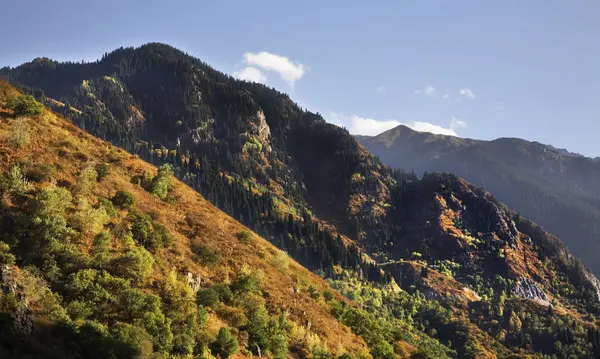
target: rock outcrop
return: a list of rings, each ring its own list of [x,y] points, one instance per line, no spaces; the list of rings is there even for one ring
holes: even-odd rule
[[[522,298],[527,299],[535,300],[541,304],[548,305],[550,304],[548,298],[541,288],[538,286],[536,282],[528,278],[521,278],[518,284],[513,290],[513,294]]]

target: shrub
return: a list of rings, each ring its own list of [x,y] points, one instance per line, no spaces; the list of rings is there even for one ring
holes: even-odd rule
[[[100,233],[109,219],[109,216],[103,207],[93,208],[85,198],[81,198],[78,203],[76,212],[73,218],[73,226],[82,232],[89,233],[94,235]]]
[[[34,96],[26,95],[21,95],[10,99],[7,103],[7,107],[13,111],[16,116],[31,116],[35,117],[40,116],[43,112],[43,105],[35,100]]]
[[[116,217],[118,214],[116,209],[112,202],[108,199],[103,197],[99,197],[101,198],[98,198],[98,206],[104,208],[109,217]]]
[[[112,200],[113,204],[119,208],[124,209],[129,209],[133,207],[135,203],[135,197],[130,192],[124,191],[119,190],[113,197]]]
[[[233,292],[240,293],[249,293],[258,290],[264,274],[262,271],[254,271],[248,266],[245,263],[244,266],[238,271],[236,280],[231,284],[231,288]]]
[[[14,265],[16,260],[15,256],[11,253],[10,246],[6,243],[2,241],[0,241],[0,265]]]
[[[39,183],[50,180],[54,177],[56,173],[56,169],[53,165],[45,164],[38,164],[31,168],[27,172],[27,177],[32,181]]]
[[[11,148],[16,149],[22,148],[28,144],[30,140],[30,127],[28,123],[26,118],[20,117],[11,122],[8,132],[8,144]]]
[[[166,227],[161,224],[152,221],[153,231],[150,240],[149,246],[151,250],[157,250],[161,248],[169,246],[173,243],[173,239],[171,233]]]
[[[152,337],[143,328],[130,324],[118,322],[111,327],[110,331],[113,337],[122,343],[129,345],[134,351],[139,358],[149,358],[153,352],[153,348]]]
[[[332,291],[328,290],[326,290],[323,295],[326,301],[330,301],[335,298],[334,293]]]
[[[27,178],[23,173],[21,169],[17,164],[10,169],[8,173],[1,177],[0,178],[0,190],[5,193],[14,196],[24,195],[32,189],[33,187],[29,182]]]
[[[170,188],[171,182],[171,177],[173,173],[171,166],[169,164],[165,164],[158,168],[158,174],[152,179],[148,189],[153,194],[161,199],[165,199],[167,195]]]
[[[219,253],[214,249],[202,244],[198,244],[193,247],[193,250],[197,257],[199,261],[203,264],[211,267],[217,265],[219,262],[221,257]]]
[[[239,345],[237,339],[233,336],[228,328],[222,327],[219,331],[216,340],[212,343],[211,348],[211,352],[215,355],[225,359],[236,353],[239,349]]]
[[[92,249],[92,253],[102,252],[110,250],[111,241],[110,234],[106,231],[102,231],[94,237],[93,245]]]
[[[199,290],[196,295],[197,299],[197,304],[201,306],[206,307],[214,308],[217,304],[219,302],[219,298],[218,294],[214,289],[210,288],[207,289]]]
[[[245,299],[246,315],[248,319],[248,324],[246,327],[249,337],[248,338],[248,347],[256,354],[258,354],[257,347],[263,350],[268,348],[269,344],[269,316],[265,306],[265,300],[257,295],[250,295]]]
[[[191,355],[193,352],[195,344],[195,338],[190,335],[186,333],[180,333],[182,334],[175,335],[173,339],[173,354]]]
[[[88,318],[93,315],[93,311],[92,306],[88,303],[76,300],[75,300],[66,305],[66,310],[70,317],[74,320],[84,320]]]
[[[130,212],[131,230],[134,240],[150,251],[154,252],[172,243],[172,237],[168,229],[160,224],[153,222],[150,217],[143,213],[135,210]]]
[[[273,354],[273,359],[284,359],[287,357],[288,349],[288,340],[287,336],[283,333],[280,332],[275,334],[270,337],[270,349]]]
[[[316,288],[311,285],[308,288],[308,292],[312,299],[318,300],[320,298],[321,294]]]
[[[143,248],[137,248],[127,252],[120,257],[114,260],[113,263],[112,268],[115,273],[125,278],[133,280],[134,282],[141,283],[145,282],[152,273],[153,269],[154,259],[150,253]]]
[[[211,288],[216,292],[218,296],[220,301],[226,303],[230,303],[233,297],[233,294],[230,288],[226,284],[218,283],[219,284],[214,284]]]
[[[243,229],[236,235],[239,240],[243,243],[247,244],[251,243],[252,238],[252,234],[249,230]]]
[[[290,260],[288,255],[284,252],[279,250],[276,254],[272,259],[271,261],[271,265],[276,268],[279,272],[284,273],[284,274],[288,272],[289,268],[289,264]]]
[[[42,190],[38,196],[36,203],[36,211],[38,216],[47,218],[54,217],[64,217],[67,209],[71,206],[72,196],[68,190],[62,187],[50,187]]]
[[[76,194],[80,196],[84,196],[89,195],[94,185],[97,181],[97,173],[93,166],[87,164],[81,171],[78,176],[78,177],[75,189]]]
[[[198,309],[197,319],[197,323],[199,327],[205,326],[204,325],[208,319],[208,313],[204,307],[200,306]]]
[[[103,180],[110,172],[110,165],[106,163],[100,163],[95,165],[95,169],[97,173],[97,179],[99,182]]]
[[[238,328],[247,324],[248,320],[243,310],[239,308],[235,307],[230,307],[222,303],[219,303],[216,310],[218,316],[232,326]]]

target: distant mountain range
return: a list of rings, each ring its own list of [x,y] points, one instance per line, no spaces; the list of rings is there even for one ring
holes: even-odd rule
[[[448,171],[490,191],[499,199],[521,214],[544,226],[546,230],[560,237],[573,253],[586,263],[596,274],[600,273],[600,258],[597,254],[600,249],[600,164],[597,158],[593,159],[552,146],[515,138],[501,138],[490,141],[476,140],[418,132],[403,125],[375,136],[357,136],[358,141],[389,166],[420,174],[426,171]]]

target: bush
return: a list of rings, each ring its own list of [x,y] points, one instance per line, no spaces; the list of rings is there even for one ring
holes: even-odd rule
[[[79,200],[77,207],[77,211],[73,218],[73,224],[79,231],[95,235],[100,233],[109,219],[109,216],[103,207],[93,208],[85,198]]]
[[[308,292],[312,299],[317,300],[320,298],[321,294],[316,288],[311,285],[310,285],[308,289]]]
[[[22,95],[10,99],[7,103],[7,107],[13,111],[16,116],[31,116],[35,117],[40,116],[43,112],[43,105],[35,100],[34,96],[26,95]]]
[[[113,204],[119,208],[124,209],[129,209],[133,207],[135,203],[135,197],[130,192],[124,191],[119,190],[113,197],[112,200]]]
[[[173,242],[172,236],[170,232],[166,227],[159,223],[153,222],[152,224],[153,228],[153,232],[150,238],[149,246],[151,250],[157,250],[161,248],[170,246]]]
[[[98,199],[98,206],[104,208],[104,209],[108,215],[108,216],[112,218],[117,216],[118,214],[116,209],[112,202],[106,198],[101,197],[99,198]]]
[[[252,234],[249,230],[243,229],[236,235],[239,240],[244,243],[247,244],[251,243],[252,238]]]
[[[94,167],[90,165],[86,165],[81,171],[78,176],[78,177],[75,189],[76,194],[80,196],[86,196],[91,193],[91,191],[97,181],[97,173]]]
[[[28,144],[30,140],[30,127],[26,118],[20,117],[11,122],[8,132],[8,144],[11,148],[16,149],[22,148]]]
[[[120,257],[114,260],[113,263],[112,268],[115,273],[125,278],[131,279],[135,282],[142,283],[146,281],[152,273],[153,269],[154,259],[150,253],[143,248],[137,248],[134,250],[128,251]]]
[[[207,289],[199,290],[196,295],[197,299],[197,304],[201,306],[206,307],[214,308],[217,304],[219,302],[219,298],[218,294],[214,289],[210,288]]]
[[[143,328],[130,324],[118,322],[111,327],[110,331],[113,337],[122,343],[128,344],[135,352],[137,357],[144,358],[150,357],[153,352],[152,338]]]
[[[284,252],[280,250],[276,252],[276,255],[272,258],[271,263],[271,265],[276,268],[279,272],[284,273],[284,274],[288,272],[289,268],[289,264],[290,260],[288,255]]]
[[[220,357],[225,359],[238,352],[239,346],[237,339],[233,336],[228,328],[222,327],[219,331],[218,335],[216,339],[212,344],[211,349],[212,354]]]
[[[235,307],[230,307],[222,303],[219,303],[216,310],[218,316],[230,325],[236,328],[242,327],[248,323],[248,320],[243,310],[239,308]]]
[[[211,288],[216,292],[218,296],[220,301],[226,303],[230,303],[233,297],[233,294],[230,288],[226,284],[218,283],[219,284],[214,284]]]
[[[170,245],[173,241],[172,237],[167,228],[160,224],[153,222],[150,217],[143,213],[136,210],[130,212],[131,230],[134,240],[152,252],[159,250],[165,246]]]
[[[15,256],[11,253],[10,246],[6,243],[2,241],[0,241],[0,265],[14,265],[16,260]]]
[[[67,209],[71,206],[72,196],[68,190],[62,187],[50,187],[42,190],[38,196],[36,203],[36,214],[41,217],[49,218],[56,217],[65,217]]]
[[[171,183],[171,177],[173,173],[171,166],[169,164],[165,164],[158,168],[158,174],[152,179],[148,189],[150,192],[161,199],[166,199]]]
[[[201,263],[208,266],[212,267],[218,264],[220,260],[221,256],[216,250],[209,247],[205,245],[198,244],[193,247],[193,251],[196,255]]]
[[[12,196],[19,196],[24,195],[32,189],[33,187],[29,182],[27,178],[23,173],[21,169],[18,165],[12,166],[9,172],[0,178],[0,191],[8,194]]]
[[[262,271],[254,271],[248,266],[245,263],[244,266],[238,271],[236,280],[231,284],[231,288],[233,292],[240,293],[249,293],[258,290],[264,274]]]
[[[96,164],[95,169],[97,173],[97,179],[99,182],[107,176],[110,172],[110,165],[106,163],[98,163],[100,164]]]
[[[56,172],[56,168],[52,165],[46,164],[38,164],[31,168],[27,172],[27,176],[30,180],[35,182],[40,183],[51,180],[55,176]]]

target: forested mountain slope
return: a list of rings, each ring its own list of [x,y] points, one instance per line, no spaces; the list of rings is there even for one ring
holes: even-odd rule
[[[600,337],[595,323],[599,308],[597,280],[567,251],[560,241],[498,202],[488,193],[451,174],[431,174],[418,181],[417,176],[389,169],[357,142],[347,131],[326,123],[321,116],[299,108],[289,97],[265,86],[238,81],[167,45],[150,44],[137,48],[119,49],[92,63],[60,63],[40,58],[14,69],[1,70],[8,79],[70,119],[75,124],[158,165],[171,163],[174,173],[218,207],[250,227],[310,269],[326,277],[330,284],[363,308],[359,310],[342,302],[330,303],[331,295],[308,289],[313,299],[326,301],[325,309],[366,342],[369,354],[377,358],[454,356],[462,358],[545,356],[588,358],[599,353]],[[155,181],[141,173],[130,179],[149,190]]]
[[[237,356],[250,356],[258,350],[278,357],[332,354],[368,355],[369,349],[364,341],[330,314],[330,308],[341,296],[332,294],[326,302],[321,295],[330,288],[323,280],[297,264],[284,253],[217,209],[186,185],[172,178],[165,166],[159,170],[122,150],[93,137],[46,110],[35,116],[15,117],[6,108],[7,99],[19,96],[14,90],[0,82],[0,192],[2,197],[0,227],[0,358],[82,358],[187,357],[211,354],[225,356],[225,348],[218,347],[222,327],[236,339]]]
[[[502,138],[491,141],[480,141],[413,131],[403,125],[373,137],[357,136],[358,140],[387,165],[420,174],[426,171],[448,171],[486,188],[513,209],[543,226],[547,230],[561,238],[573,253],[591,268],[596,274],[600,273],[600,258],[596,254],[600,248],[600,162],[547,145],[514,138]]]

